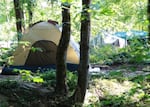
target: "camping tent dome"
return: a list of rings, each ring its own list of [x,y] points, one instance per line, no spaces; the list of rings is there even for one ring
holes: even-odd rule
[[[52,64],[56,64],[56,57],[57,47],[59,43],[59,41],[61,37],[61,31],[58,26],[54,25],[53,23],[45,22],[39,22],[28,29],[28,30],[22,37],[13,55],[13,66],[46,66]],[[79,45],[74,41],[72,37],[71,38],[67,51],[67,55],[66,59],[67,63],[74,64],[78,64],[79,62]]]

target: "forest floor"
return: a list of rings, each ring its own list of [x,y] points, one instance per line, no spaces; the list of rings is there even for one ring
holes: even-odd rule
[[[93,69],[99,69],[99,71],[93,71],[90,75],[89,85],[88,87],[84,105],[86,107],[149,107],[150,103],[150,65],[148,64],[123,64],[119,65],[105,66],[97,65],[93,65],[96,67]],[[35,106],[40,107],[58,107],[56,106],[61,107],[58,102],[63,100],[61,99],[66,99],[54,94],[54,87],[50,86],[44,86],[40,83],[27,82],[23,81],[21,76],[19,75],[0,75],[0,107],[31,107]]]

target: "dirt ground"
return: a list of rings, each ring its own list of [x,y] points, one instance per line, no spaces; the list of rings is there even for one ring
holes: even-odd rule
[[[93,66],[99,69],[99,72],[104,72],[106,73],[112,71],[120,71],[125,72],[126,75],[129,76],[139,75],[150,74],[150,64],[127,64],[113,65],[109,66],[103,65],[97,65],[99,64]],[[26,106],[31,107],[33,106],[27,106],[29,105],[39,105],[36,107],[47,107],[49,106],[44,106],[45,102],[46,100],[43,101],[42,99],[44,98],[45,99],[49,98],[49,97],[45,95],[49,95],[47,94],[52,92],[51,91],[55,90],[54,89],[48,90],[50,89],[46,89],[40,86],[41,85],[33,84],[24,83],[22,84],[21,82],[21,87],[18,88],[22,90],[23,90],[22,94],[23,93],[28,96],[29,94],[27,93],[29,89],[35,90],[31,93],[30,91],[30,95],[31,94],[35,94],[36,91],[36,94],[38,93],[39,94],[35,96],[38,96],[39,98],[39,100],[34,102],[31,101],[30,104],[29,104]],[[0,81],[6,80],[21,81],[21,76],[19,75],[0,75]],[[9,96],[7,96],[7,97],[0,93],[0,101],[1,103],[1,99],[5,99],[8,100]],[[53,103],[55,102],[50,102],[54,100],[47,100],[49,101],[45,103],[49,105]],[[12,96],[17,99],[18,95],[17,96],[13,94]],[[2,67],[0,67],[0,72],[2,71]],[[11,90],[9,91],[14,91],[15,94],[16,92],[15,90]],[[14,103],[16,101],[13,101],[15,99],[11,99]],[[24,89],[26,90],[28,90],[24,92]],[[55,98],[51,98],[49,99],[53,99]],[[11,106],[14,107],[16,106]],[[134,71],[136,72],[133,72]],[[40,105],[42,106],[39,106]]]

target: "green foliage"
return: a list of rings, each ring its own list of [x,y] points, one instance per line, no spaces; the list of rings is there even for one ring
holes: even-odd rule
[[[110,58],[108,58],[117,52],[117,48],[115,49],[116,48],[110,45],[105,45],[105,46],[93,48],[90,49],[90,62],[93,63],[108,64],[112,64],[113,62],[114,61]]]
[[[100,30],[111,29],[115,31],[127,31],[131,29],[143,30],[147,30],[147,23],[146,10],[147,0],[93,0],[90,11],[92,19],[92,24],[91,22],[92,30],[92,35],[96,35]],[[144,45],[139,42],[135,40],[130,45],[123,49],[115,49],[111,46],[104,46],[101,48],[97,47],[95,48],[91,48],[90,53],[90,59],[92,63],[108,64],[123,63],[141,63],[150,61],[150,51],[148,45]],[[124,107],[141,106],[138,102],[130,102],[128,99],[138,93],[138,98],[141,100],[145,100],[149,101],[150,96],[149,95],[149,88],[150,76],[139,76],[129,79],[129,80],[136,83],[138,85],[133,88],[128,92],[119,96],[115,95],[108,95],[104,97],[106,98],[101,100],[92,105],[91,103],[90,107],[101,107],[99,106],[105,107],[109,106],[113,107],[120,106]],[[40,20],[46,20],[51,19],[56,20],[61,23],[61,4],[59,0],[50,0],[46,1],[42,0],[31,0],[33,2],[33,7],[28,6],[29,0],[23,0],[22,3],[25,15],[25,22],[27,28],[29,22],[28,13],[30,7],[33,12],[33,16],[32,23],[36,22]],[[1,22],[0,28],[1,32],[0,33],[0,40],[17,40],[15,36],[16,36],[15,20],[13,6],[13,0],[0,0],[0,7],[1,11],[0,16],[0,24]],[[52,71],[41,74],[34,74],[30,71],[24,70],[19,70],[23,80],[24,81],[40,83],[50,86],[48,85],[55,86],[55,72]],[[81,1],[77,0],[62,0],[62,2],[68,2],[72,5],[71,9],[72,33],[76,40],[79,40],[80,22],[81,5]],[[69,72],[67,74],[67,82],[70,90],[73,90],[77,82],[77,78],[76,74]],[[120,80],[125,81],[121,72],[117,72],[113,71],[107,76],[103,76],[109,79],[113,79],[113,81]],[[2,49],[2,54],[0,58],[1,62],[5,62],[9,60],[8,56],[11,56],[10,52],[12,52],[12,49],[9,53],[6,48]],[[17,87],[16,83],[8,83],[8,80],[5,85],[0,83],[1,91],[3,87],[11,89]],[[32,47],[32,51],[41,51],[40,49]],[[0,102],[0,106],[4,106],[8,104]],[[112,81],[106,82],[110,87]],[[139,91],[139,86],[143,90],[147,92]],[[29,43],[25,43],[24,47],[25,46],[29,46]],[[19,99],[20,102],[23,102],[23,99]],[[102,87],[105,89],[108,87]]]
[[[4,100],[0,101],[0,107],[8,107],[9,105],[7,101],[2,101]]]
[[[42,77],[44,81],[43,85],[46,86],[54,86],[55,88],[56,83],[56,79],[55,81],[56,76],[55,72],[57,72],[55,70],[52,70],[45,72],[41,74],[40,75],[41,79]]]
[[[106,97],[107,100],[102,100],[101,103],[101,107],[108,107],[106,106],[110,107],[108,106],[115,107],[119,107],[119,106],[123,107],[124,103],[123,105],[124,102],[122,101],[126,99],[125,98],[121,96],[122,97],[116,96],[112,95],[114,96],[107,96],[107,99]]]
[[[113,29],[115,31],[127,31],[133,29],[143,30],[147,30],[147,25],[148,25],[146,21],[147,21],[146,11],[147,3],[145,0],[136,1],[134,0],[104,0],[95,0],[91,2],[93,3],[92,4],[91,9],[93,10],[92,13],[92,34],[95,35],[100,31],[104,29],[105,30],[109,29]]]
[[[31,43],[27,41],[19,41],[19,44],[23,46],[24,47],[26,47],[30,45]]]
[[[4,66],[2,65],[6,63],[11,63],[11,61],[12,55],[15,49],[16,48],[12,46],[11,48],[0,48],[0,66]]]
[[[37,76],[33,78],[33,82],[38,83],[43,83],[44,82],[42,78],[38,76]]]
[[[28,70],[21,70],[15,69],[14,72],[19,72],[19,74],[20,74],[23,81],[32,82],[39,83],[43,83],[44,82],[43,78],[40,77],[39,74],[35,74]]]
[[[150,45],[148,44],[147,44],[145,40],[140,40],[136,38],[132,38],[134,39],[130,40],[129,45],[123,48],[119,49],[116,48],[112,46],[106,45],[106,46],[91,48],[90,53],[90,59],[91,63],[95,63],[106,64],[110,65],[111,64],[115,64],[132,63],[149,63],[150,61],[150,49],[149,51]]]
[[[13,42],[10,44],[11,46],[7,48],[5,47],[1,47],[0,50],[0,66],[3,66],[3,64],[9,64],[9,65],[13,64],[13,62],[12,58],[14,57],[13,54],[18,44],[15,42]],[[19,42],[20,46],[23,46],[21,47],[25,48],[29,47],[30,43],[31,42],[25,41],[21,41]],[[43,51],[39,48],[36,48],[32,47],[31,50],[36,51]]]
[[[64,3],[70,3],[74,0],[60,0]]]
[[[69,90],[73,91],[75,88],[77,84],[77,75],[75,73],[69,72],[67,74],[67,82],[69,89]]]
[[[135,62],[133,63],[137,62],[135,63],[149,62],[150,60],[150,49],[149,51],[150,46],[149,45],[145,43],[143,44],[144,43],[138,40],[139,39],[135,39],[133,40],[132,40],[130,45],[129,46],[128,48],[127,46],[127,52],[130,53],[131,57],[130,62]]]
[[[109,73],[109,77],[115,77],[115,78],[119,77],[123,77],[123,73],[120,71],[112,71]]]
[[[90,7],[90,11],[92,20],[91,27],[92,25],[92,35],[96,35],[100,30],[107,29],[113,29],[116,31],[127,31],[131,29],[143,30],[147,30],[147,24],[148,26],[146,13],[147,1],[145,0],[116,0],[93,0]],[[48,1],[42,0],[23,0],[22,2],[21,0],[22,7],[24,10],[25,18],[24,23],[27,28],[29,23],[34,23],[40,20],[45,20],[52,19],[57,21],[61,23],[61,2],[66,2],[71,3],[71,10],[72,35],[76,38],[74,39],[79,40],[80,22],[79,24],[80,19],[81,7],[81,1],[77,0],[46,0]],[[7,0],[3,0],[1,1],[0,2],[1,5],[0,10],[1,8],[0,21],[1,25],[0,27],[1,31],[0,36],[1,34],[0,40],[8,40],[13,39],[17,40],[16,36],[15,19],[15,14],[14,10],[13,1]],[[33,11],[33,16],[32,21],[29,17],[29,10]]]
[[[9,89],[18,87],[18,83],[15,81],[5,80],[7,81],[0,81],[0,87],[2,88]]]
[[[45,72],[41,74],[41,78],[43,78],[45,80],[54,80],[56,76],[54,75],[56,75],[55,70],[51,70],[46,72]]]
[[[48,71],[39,75],[41,76],[39,77],[43,78],[44,82],[43,85],[48,86],[55,86],[56,82],[55,78],[56,80],[56,76],[55,72],[57,71],[53,70],[49,70],[51,71]],[[77,75],[69,71],[67,73],[67,78],[66,82],[67,80],[67,84],[68,86],[70,91],[73,91],[75,89],[77,82]]]
[[[92,97],[90,98],[91,104],[90,104],[84,107],[97,107],[97,105],[100,107],[148,107],[148,106],[150,103],[150,97],[149,93],[150,85],[150,75],[141,75],[133,77],[125,77],[119,72],[112,71],[106,76],[102,76],[102,78],[98,77],[97,80],[95,77],[94,80],[94,84],[90,86],[90,91],[97,90],[96,93],[97,94],[92,96],[99,96],[99,98],[96,102],[92,101],[95,99]],[[121,83],[119,77],[123,78]],[[114,80],[115,77],[116,80]],[[114,78],[112,78],[113,76]]]
[[[119,64],[128,63],[131,57],[131,54],[127,52],[123,51],[119,51],[118,53],[114,54],[111,56],[108,57],[112,60],[113,60],[113,63],[111,64]]]
[[[41,48],[37,47],[31,47],[31,51],[34,52],[38,52],[36,51],[43,52],[43,51]]]
[[[15,81],[11,80],[13,81],[8,80],[2,81],[1,79],[0,84],[1,89],[0,87],[0,99],[1,97],[0,102],[0,107],[8,107],[9,105],[8,100],[7,102],[8,98],[6,97],[2,98],[4,97],[2,96],[1,95],[8,95],[6,94],[10,93],[10,90],[12,94],[12,90],[13,90],[17,89],[19,84]],[[11,97],[10,95],[8,96]]]
[[[12,80],[3,80],[5,81],[0,81],[0,94],[4,95],[5,97],[6,95],[6,100],[1,103],[0,103],[0,107],[2,106],[3,107],[3,106],[6,107],[10,106],[11,105],[15,105],[17,107],[21,106],[25,106],[27,107],[29,106],[31,101],[34,101],[39,99],[39,96],[36,96],[35,92],[34,91],[36,90],[32,90],[28,88],[22,87],[22,84],[20,84],[20,81]],[[8,106],[4,106],[7,105],[8,105]],[[1,98],[0,101],[1,102]],[[9,101],[10,100],[12,101]]]

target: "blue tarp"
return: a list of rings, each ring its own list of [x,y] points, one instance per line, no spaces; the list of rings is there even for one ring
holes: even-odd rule
[[[7,75],[18,74],[18,73],[14,71],[16,70],[29,70],[33,72],[38,72],[36,71],[43,72],[47,71],[51,69],[56,69],[56,65],[54,64],[50,64],[52,65],[44,66],[11,66],[13,65],[6,66],[2,69],[2,73],[0,74]],[[75,64],[67,63],[67,69],[70,71],[77,71],[78,69],[78,64]]]
[[[117,32],[112,36],[116,36],[124,39],[131,39],[135,37],[140,38],[146,38],[148,34],[149,33],[144,31],[130,30],[132,31],[124,32]]]

